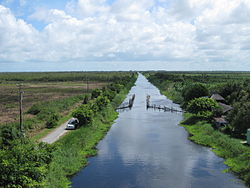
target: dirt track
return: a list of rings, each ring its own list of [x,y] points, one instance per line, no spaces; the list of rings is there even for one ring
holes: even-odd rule
[[[57,128],[46,136],[47,137],[42,138],[41,141],[44,142],[51,144],[55,142],[62,136],[68,132],[70,130],[66,130],[65,128],[68,121],[64,123]]]

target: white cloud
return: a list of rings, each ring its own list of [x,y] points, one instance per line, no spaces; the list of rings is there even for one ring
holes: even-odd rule
[[[149,0],[118,0],[109,5],[105,0],[82,0],[76,1],[72,0],[67,3],[65,10],[39,8],[28,18],[46,23],[46,27],[40,31],[36,30],[32,25],[27,24],[24,20],[16,19],[9,9],[0,5],[0,61],[28,61],[32,60],[47,61],[88,60],[165,60],[171,60],[200,62],[241,61],[247,64],[248,60],[250,48],[250,23],[249,19],[250,13],[250,0],[205,0],[201,1],[197,0],[163,0],[159,1]]]
[[[10,10],[0,5],[0,60],[3,61],[24,61],[34,57],[34,52],[31,48],[34,48],[38,43],[37,39],[38,35],[38,32],[30,25],[26,23],[22,20],[20,19],[16,19],[10,11]]]

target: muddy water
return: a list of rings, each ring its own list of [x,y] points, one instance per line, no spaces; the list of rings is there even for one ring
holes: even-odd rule
[[[160,93],[158,89],[150,83],[141,75],[139,75],[136,85],[132,88],[128,96],[136,95],[134,106],[131,110],[124,111],[120,113],[118,118],[104,139],[98,145],[98,155],[89,159],[89,165],[72,178],[72,187],[81,188],[121,188],[129,187],[144,188],[184,188],[189,187],[196,188],[236,188],[245,187],[238,179],[231,174],[222,172],[226,167],[223,163],[223,159],[218,157],[208,148],[192,143],[187,139],[188,135],[184,128],[177,125],[182,119],[182,113],[177,113],[149,110],[146,109],[146,97],[148,93],[151,97],[151,103],[165,105],[170,107],[179,108],[179,106],[173,103]]]

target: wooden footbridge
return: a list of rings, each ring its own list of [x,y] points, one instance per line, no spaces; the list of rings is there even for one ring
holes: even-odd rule
[[[120,109],[124,109],[129,108],[130,110],[133,106],[135,97],[135,94],[133,94],[131,98],[130,97],[128,102],[126,102],[122,103],[117,109],[116,107],[116,110]]]
[[[168,107],[164,105],[162,105],[150,104],[150,95],[147,95],[146,100],[146,106],[147,110],[149,108],[163,110],[166,112],[166,111],[175,112],[184,112],[181,110],[179,110],[172,107]]]

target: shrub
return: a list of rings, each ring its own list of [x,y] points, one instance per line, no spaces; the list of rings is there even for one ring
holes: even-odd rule
[[[233,110],[229,113],[228,118],[228,119],[230,123],[233,128],[233,130],[232,131],[238,136],[244,135],[246,132],[249,127],[250,129],[250,103],[249,101],[247,102],[242,103],[240,102],[235,104]]]
[[[106,88],[103,92],[103,96],[109,97],[108,98],[110,101],[113,100],[114,96],[115,98],[116,92],[111,90],[112,89],[108,89]]]
[[[221,86],[219,93],[225,98],[232,94],[233,93],[238,91],[242,89],[242,87],[243,89],[242,84],[234,82],[229,82],[225,84],[226,85]]]
[[[102,90],[98,89],[94,89],[91,94],[91,98],[93,99],[98,97],[98,96],[102,94]]]
[[[37,144],[30,141],[26,139],[21,141],[20,140],[16,140],[12,142],[11,146],[0,151],[0,187],[42,187],[45,178],[47,173],[48,168],[48,164],[52,161],[52,151],[53,147],[43,143]]]
[[[7,146],[10,145],[12,141],[20,137],[20,129],[19,131],[15,125],[9,126],[6,125],[6,126],[1,127],[0,137],[1,139],[1,149],[3,146]]]
[[[52,113],[49,117],[47,121],[46,122],[46,127],[48,128],[52,128],[56,126],[59,119],[59,117],[58,113]]]
[[[79,120],[79,124],[80,126],[88,124],[92,122],[94,113],[92,109],[90,109],[90,106],[85,104],[86,105],[82,105],[75,110],[72,114],[72,116],[78,119]]]
[[[89,96],[87,95],[85,95],[83,100],[82,104],[87,104],[89,100]]]
[[[40,103],[38,103],[34,105],[26,112],[33,115],[37,115],[39,113],[43,110],[43,105]]]
[[[97,97],[95,101],[97,105],[99,110],[101,110],[107,106],[107,104],[111,103],[110,102],[109,99],[105,96],[101,96]]]
[[[189,85],[184,88],[182,92],[182,97],[183,97],[185,102],[189,102],[190,100],[204,96],[208,96],[209,92],[207,88],[203,85],[198,83],[190,85]]]
[[[209,118],[212,117],[215,112],[218,111],[219,107],[218,103],[213,99],[209,98],[197,98],[192,100],[188,103],[187,110],[188,112],[193,113],[205,118]]]
[[[120,90],[125,86],[119,83],[114,83],[113,85],[113,83],[109,85],[108,88],[113,91],[117,93],[120,92]]]

